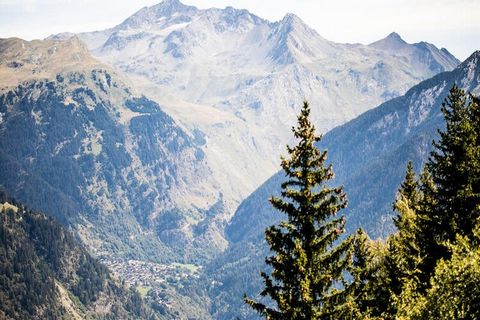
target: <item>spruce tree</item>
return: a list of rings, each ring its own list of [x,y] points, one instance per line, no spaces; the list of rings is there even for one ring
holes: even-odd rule
[[[471,236],[478,214],[476,207],[480,202],[480,124],[478,116],[479,107],[475,98],[471,98],[455,85],[441,108],[446,120],[446,131],[439,131],[440,140],[434,143],[434,148],[428,166],[437,189],[436,197],[438,201],[435,209],[446,231],[455,231],[450,233],[454,238],[456,233]]]
[[[417,216],[418,224],[418,229],[417,238],[420,252],[423,257],[422,263],[420,267],[422,271],[421,278],[421,283],[424,284],[424,289],[428,286],[430,277],[434,270],[436,263],[440,257],[444,257],[449,253],[442,244],[443,242],[441,234],[438,232],[439,226],[439,217],[434,215],[433,214],[437,202],[436,195],[436,187],[426,165],[420,176],[420,180],[419,187],[421,196],[419,200]]]
[[[398,215],[393,219],[398,232],[391,237],[391,249],[396,257],[396,277],[400,280],[416,278],[419,272],[418,267],[422,259],[417,236],[419,231],[417,213],[417,209],[419,201],[419,194],[418,190],[419,186],[418,181],[416,180],[412,162],[408,162],[405,178],[398,191],[397,198],[394,204],[394,209]]]
[[[345,217],[337,217],[337,212],[347,206],[346,196],[341,187],[330,188],[326,183],[334,177],[332,165],[326,166],[327,151],[320,151],[315,145],[322,138],[316,135],[314,126],[309,119],[311,109],[305,101],[298,119],[298,126],[292,129],[298,144],[293,147],[287,146],[289,158],[282,158],[281,165],[288,180],[281,185],[281,197],[272,197],[270,201],[274,208],[286,214],[287,219],[276,226],[269,227],[266,231],[266,240],[273,254],[265,260],[271,268],[271,275],[262,272],[265,286],[260,295],[270,298],[272,303],[257,301],[245,298],[245,302],[267,319],[346,319],[359,317],[355,306],[354,295],[358,277],[353,274],[350,281],[346,281],[346,273],[354,271],[353,261],[355,245],[355,236],[348,237],[340,242],[339,238],[345,229]]]
[[[416,210],[420,197],[419,188],[419,184],[415,176],[412,162],[408,162],[405,177],[397,193],[396,199],[393,204],[393,208],[397,214],[394,219],[394,223],[398,231],[387,238],[386,245],[386,251],[381,260],[379,268],[380,270],[371,281],[371,292],[377,302],[372,309],[371,315],[387,319],[394,319],[398,311],[406,302],[402,293],[407,287],[418,286],[420,273],[419,266],[422,260],[417,237],[418,231]]]
[[[440,260],[435,269],[435,272],[431,279],[431,285],[426,294],[424,299],[418,299],[413,305],[422,311],[420,316],[415,318],[428,320],[443,319],[480,319],[480,229],[478,223],[473,232],[473,238],[457,235],[454,243],[448,243],[447,246],[452,255],[450,259],[446,260]]]
[[[410,160],[408,163],[404,180],[400,186],[398,193],[397,200],[402,197],[407,201],[409,206],[412,208],[416,207],[418,205],[419,195],[419,184],[415,176],[415,172],[413,166],[413,164]],[[398,229],[399,227],[401,218],[401,214],[398,214],[395,220],[395,224]],[[400,213],[399,209],[397,205],[397,201],[395,201],[393,206],[396,211]]]
[[[369,283],[370,293],[378,303],[371,310],[370,315],[384,319],[477,319],[480,312],[480,302],[478,298],[480,273],[478,250],[480,232],[477,224],[480,218],[480,107],[478,98],[468,94],[454,85],[441,108],[446,124],[444,131],[439,130],[439,140],[433,142],[434,148],[417,183],[412,164],[408,165],[405,179],[400,188],[393,208],[399,213],[394,221],[398,231],[387,239],[387,251],[380,260],[380,265],[374,277]]]
[[[425,181],[423,194],[424,198],[421,202],[420,211],[422,221],[421,228],[421,235],[424,247],[422,251],[430,256],[425,267],[428,274],[432,273],[438,260],[449,256],[447,248],[443,245],[445,241],[454,241],[457,234],[471,238],[476,221],[480,214],[478,208],[480,201],[480,114],[478,98],[468,95],[462,90],[454,85],[442,106],[442,110],[446,123],[446,127],[444,131],[439,130],[440,139],[433,143],[434,149],[426,165],[431,181]]]

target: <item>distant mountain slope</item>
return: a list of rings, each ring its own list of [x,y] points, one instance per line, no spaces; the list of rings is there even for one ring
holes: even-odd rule
[[[439,108],[454,83],[476,94],[480,94],[480,51],[477,51],[452,72],[444,72],[413,87],[403,96],[391,100],[326,134],[320,144],[320,148],[326,148],[329,152],[328,162],[332,163],[336,176],[334,185],[344,185],[349,201],[349,206],[345,211],[348,229],[353,230],[361,226],[373,237],[384,236],[393,230],[391,218],[393,214],[391,207],[397,189],[403,178],[407,161],[412,159],[418,173],[431,150],[431,142],[435,138],[437,129],[444,127],[444,120]],[[211,265],[210,270],[217,286],[212,289],[213,301],[212,312],[219,318],[233,318],[235,314],[241,314],[242,298],[244,291],[253,295],[259,290],[260,277],[258,275],[263,266],[263,260],[267,253],[263,238],[265,228],[279,221],[283,216],[271,208],[268,198],[279,193],[279,186],[284,179],[284,175],[280,172],[272,177],[246,199],[239,207],[226,231],[231,244],[228,250]]]
[[[205,259],[225,246],[219,226],[223,217],[222,206],[216,206],[216,216],[209,214],[209,209],[221,200],[221,193],[215,189],[215,183],[205,162],[200,138],[188,134],[154,102],[134,92],[121,76],[90,56],[87,50],[76,37],[66,41],[25,41],[18,39],[0,39],[0,184],[6,191],[27,204],[48,212],[64,223],[70,223],[82,239],[98,255],[110,255],[114,253],[116,257],[135,257],[154,261],[193,260]],[[192,229],[201,222],[203,227]]]
[[[458,64],[458,60],[451,55],[445,48],[439,49],[430,43],[424,42],[416,43],[412,45],[405,42],[397,33],[393,32],[386,37],[369,45],[371,47],[391,54],[395,56],[402,56],[409,60],[413,68],[418,71],[423,69],[427,72],[439,73],[444,71],[448,71],[449,68],[445,68],[445,66],[456,67]]]
[[[151,319],[158,318],[144,304],[138,293],[123,287],[113,279],[107,269],[88,254],[86,250],[78,244],[70,233],[66,231],[56,222],[42,214],[31,211],[9,199],[0,190],[0,318],[5,319]]]
[[[280,21],[270,22],[247,11],[228,7],[224,9],[198,9],[175,0],[165,0],[160,3],[140,10],[115,27],[101,31],[78,34],[97,58],[114,66],[131,77],[147,96],[163,105],[166,112],[192,132],[199,131],[205,136],[204,150],[207,163],[223,192],[225,200],[236,205],[275,172],[279,156],[290,137],[289,128],[295,117],[295,107],[305,98],[312,102],[314,121],[322,131],[326,131],[351,119],[375,105],[402,94],[413,85],[440,72],[454,69],[460,62],[445,50],[426,43],[407,44],[398,36],[390,36],[378,43],[367,46],[358,44],[341,44],[326,40],[294,14],[288,14]],[[397,41],[403,50],[395,50]]]

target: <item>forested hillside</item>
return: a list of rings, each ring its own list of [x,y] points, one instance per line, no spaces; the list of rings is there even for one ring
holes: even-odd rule
[[[119,279],[114,279],[106,267],[101,264],[95,259],[58,223],[41,213],[30,210],[6,196],[4,192],[0,192],[0,318],[13,319],[145,319],[156,319],[155,315],[144,303],[138,292],[124,287]]]
[[[71,225],[89,248],[99,256],[127,257],[167,263],[176,260],[204,260],[225,245],[217,225],[223,214],[222,205],[213,217],[207,210],[221,200],[218,192],[206,187],[211,178],[204,162],[204,154],[200,147],[201,140],[186,133],[158,104],[135,92],[125,79],[109,67],[92,58],[83,44],[76,37],[65,41],[26,41],[19,39],[0,39],[0,74],[6,75],[0,78],[0,184],[10,195],[53,216],[62,223]],[[192,230],[201,221],[203,227]]]

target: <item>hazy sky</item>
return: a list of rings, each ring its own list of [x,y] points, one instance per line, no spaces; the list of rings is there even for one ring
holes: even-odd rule
[[[327,39],[338,42],[358,42],[367,44],[384,37],[392,31],[396,31],[408,42],[427,41],[446,48],[462,61],[474,51],[480,49],[480,0],[324,0],[182,0],[183,3],[203,8],[232,6],[236,8],[245,8],[261,17],[273,21],[280,20],[288,11],[297,15]],[[141,8],[158,3],[161,0],[0,0],[0,37],[18,36],[25,39],[44,38],[51,34],[67,31],[75,32],[99,30],[114,26]]]

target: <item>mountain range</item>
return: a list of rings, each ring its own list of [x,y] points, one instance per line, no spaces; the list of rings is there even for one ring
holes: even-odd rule
[[[0,97],[2,162],[0,177],[6,190],[14,196],[73,225],[79,235],[97,255],[129,256],[157,261],[173,261],[181,258],[188,262],[206,261],[227,247],[223,229],[239,203],[276,170],[281,146],[290,140],[287,128],[294,122],[297,102],[306,97],[312,102],[318,130],[325,131],[349,119],[380,102],[404,92],[411,85],[440,71],[453,69],[458,61],[444,49],[440,50],[427,43],[407,44],[395,33],[371,45],[339,44],[326,40],[291,13],[279,22],[269,22],[246,11],[232,8],[200,10],[173,0],[166,0],[160,4],[142,9],[114,28],[73,36],[64,34],[52,36],[50,40],[28,42],[18,39],[3,39],[0,44],[0,68],[2,93]],[[35,186],[42,191],[25,190],[26,186]],[[60,199],[50,204],[47,198]],[[32,138],[19,140],[20,135]]]
[[[264,227],[278,220],[265,201],[275,191],[282,176],[276,173],[285,144],[292,142],[289,128],[295,123],[297,111],[304,98],[310,102],[316,127],[321,132],[328,132],[321,144],[329,149],[339,183],[344,184],[350,197],[348,216],[350,227],[364,226],[374,238],[392,232],[390,205],[407,159],[412,157],[418,170],[426,156],[437,127],[442,124],[437,107],[454,79],[465,79],[463,87],[476,90],[477,73],[475,55],[458,67],[460,62],[446,50],[425,42],[408,44],[396,32],[369,45],[336,43],[325,39],[293,14],[287,14],[281,21],[271,22],[246,11],[228,7],[224,9],[198,9],[175,0],[165,0],[160,4],[143,8],[120,24],[107,30],[76,34],[62,33],[43,40],[0,39],[0,186],[17,199],[49,214],[70,228],[94,255],[101,258],[122,270],[131,261],[156,264],[198,270],[201,275],[189,286],[179,270],[170,284],[151,289],[149,299],[165,301],[182,318],[195,308],[199,309],[198,318],[231,318],[238,314],[243,291],[254,292],[245,280],[256,275],[264,249],[261,245]],[[424,92],[413,85],[432,77],[420,85],[430,90]],[[438,83],[432,89],[425,83]]]
[[[408,44],[394,33],[370,45],[336,43],[325,39],[293,14],[288,14],[280,21],[270,22],[247,11],[228,7],[224,9],[201,9],[183,4],[177,0],[166,0],[157,5],[143,8],[120,24],[107,30],[77,34],[95,57],[125,73],[146,96],[157,102],[187,131],[201,133],[206,142],[202,149],[205,153],[206,161],[222,192],[226,208],[233,213],[238,203],[277,170],[279,156],[290,138],[289,129],[295,120],[297,105],[306,99],[314,105],[313,116],[319,130],[325,132],[340,124],[389,99],[405,93],[411,86],[440,72],[454,69],[460,62],[445,49],[439,49],[428,43]],[[60,34],[53,38],[68,38],[71,34]]]

